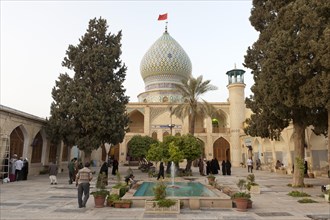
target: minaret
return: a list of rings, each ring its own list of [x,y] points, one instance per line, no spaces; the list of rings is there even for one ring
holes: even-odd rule
[[[238,167],[242,161],[241,147],[240,138],[241,129],[243,128],[243,123],[245,119],[245,98],[244,91],[245,87],[244,80],[244,75],[245,71],[240,69],[236,69],[231,70],[226,73],[228,76],[228,83],[227,87],[229,91],[229,100],[230,108],[229,106],[230,120],[230,142],[231,162],[233,167]]]

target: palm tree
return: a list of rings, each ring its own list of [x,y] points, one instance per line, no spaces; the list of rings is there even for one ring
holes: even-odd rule
[[[187,81],[183,80],[181,85],[177,85],[177,88],[180,92],[182,94],[183,102],[179,104],[174,108],[171,108],[171,115],[175,115],[177,117],[182,119],[189,116],[189,133],[194,136],[195,130],[195,122],[197,114],[203,117],[208,116],[213,117],[218,115],[217,111],[214,106],[202,99],[200,97],[204,94],[209,91],[217,90],[218,88],[215,86],[210,84],[210,80],[203,81],[203,76],[200,76],[196,78],[191,77]],[[186,171],[190,170],[192,161],[187,161]],[[201,103],[200,99],[203,101]]]

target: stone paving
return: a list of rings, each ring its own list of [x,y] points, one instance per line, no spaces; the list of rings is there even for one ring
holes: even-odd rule
[[[16,220],[25,219],[29,220],[74,219],[86,220],[91,219],[95,220],[104,219],[146,219],[150,220],[155,219],[161,219],[170,220],[174,219],[231,220],[258,220],[262,219],[271,220],[330,220],[330,203],[327,203],[321,196],[320,186],[330,182],[329,178],[325,177],[319,177],[312,179],[306,178],[304,183],[313,184],[315,187],[305,188],[302,190],[312,196],[310,198],[318,202],[303,204],[297,202],[298,198],[291,197],[286,194],[294,189],[287,186],[292,180],[292,176],[264,171],[253,171],[256,177],[256,181],[261,187],[261,194],[256,194],[252,195],[253,207],[246,212],[238,212],[235,208],[221,209],[213,209],[191,210],[187,208],[182,209],[180,214],[163,215],[145,214],[143,208],[120,209],[107,207],[101,208],[94,208],[93,196],[91,195],[85,208],[78,208],[77,199],[77,191],[74,184],[68,185],[68,174],[64,172],[58,175],[58,185],[50,185],[48,175],[29,176],[27,181],[23,181],[3,184],[0,183],[0,220]],[[222,185],[236,187],[235,183],[241,178],[245,178],[248,174],[246,168],[233,168],[232,172],[232,176],[227,176],[217,175],[217,181]],[[131,167],[137,180],[145,180],[149,178],[146,173],[142,173],[135,167]],[[200,181],[206,183],[206,177],[203,177],[198,174],[197,168],[193,168],[193,175]],[[109,188],[116,183],[116,177],[109,175]],[[123,177],[126,174],[128,167],[122,166],[119,170]],[[95,174],[91,187],[92,192],[95,185],[96,176]],[[95,166],[94,170],[98,172],[99,168]],[[110,168],[108,173],[111,174]]]

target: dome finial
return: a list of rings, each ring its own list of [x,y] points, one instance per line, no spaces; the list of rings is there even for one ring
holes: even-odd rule
[[[234,63],[234,69],[236,69],[236,63]]]
[[[166,21],[165,29],[165,33],[167,33],[167,26],[168,22]]]

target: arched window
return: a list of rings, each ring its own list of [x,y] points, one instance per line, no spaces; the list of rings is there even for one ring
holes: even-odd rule
[[[48,157],[49,161],[50,162],[56,163],[54,162],[56,162],[57,150],[57,145],[53,144],[50,144],[49,159]]]
[[[62,157],[62,161],[68,161],[69,160],[68,155],[69,147],[66,145],[64,145],[63,148]]]
[[[167,131],[163,133],[163,140],[164,138],[164,137],[169,136],[169,133]]]
[[[41,161],[42,152],[43,140],[41,135],[39,131],[38,133],[35,137],[31,145],[32,147],[32,156],[31,163],[40,163]]]
[[[157,132],[155,130],[152,134],[152,138],[155,140],[159,140],[157,138]]]

